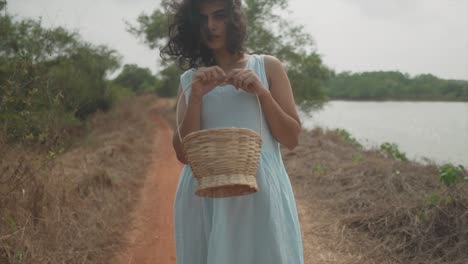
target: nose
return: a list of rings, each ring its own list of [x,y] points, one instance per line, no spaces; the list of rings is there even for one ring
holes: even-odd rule
[[[210,33],[214,33],[216,30],[216,25],[215,20],[211,17],[208,18],[208,22],[207,26]]]

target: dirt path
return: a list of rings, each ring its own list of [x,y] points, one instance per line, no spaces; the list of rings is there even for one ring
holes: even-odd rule
[[[133,228],[129,234],[129,238],[131,245],[126,251],[118,255],[116,260],[109,263],[131,264],[129,263],[143,264],[147,263],[156,264],[167,264],[176,263],[175,258],[175,244],[173,234],[173,203],[179,175],[183,165],[177,160],[171,143],[172,141],[172,130],[166,120],[158,114],[163,109],[171,106],[171,101],[163,100],[158,100],[154,107],[154,110],[150,111],[150,116],[157,126],[156,138],[154,141],[154,146],[155,152],[153,165],[149,167],[144,185],[140,193],[141,197],[135,211],[133,218]]]

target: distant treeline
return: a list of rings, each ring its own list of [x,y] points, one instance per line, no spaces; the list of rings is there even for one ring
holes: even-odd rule
[[[332,75],[330,79],[325,84],[325,92],[328,97],[332,99],[371,100],[426,100],[449,101],[468,101],[468,81],[458,80],[444,80],[430,74],[424,74],[411,77],[407,74],[396,71],[381,71],[377,72],[368,72],[356,73],[344,72]]]

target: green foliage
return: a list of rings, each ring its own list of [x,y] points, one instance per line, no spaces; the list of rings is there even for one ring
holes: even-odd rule
[[[83,119],[98,109],[107,110],[112,103],[110,91],[105,79],[106,75],[119,66],[119,58],[114,51],[104,46],[94,46],[81,40],[76,33],[71,33],[60,27],[46,29],[41,26],[41,22],[29,19],[16,21],[10,15],[0,16],[0,83],[0,132],[10,140],[17,141],[31,141],[44,142],[58,136],[64,128],[72,127],[80,124],[79,119]]]
[[[440,181],[444,183],[447,187],[451,187],[460,182],[468,180],[468,177],[467,172],[463,166],[461,165],[456,166],[450,163],[448,163],[439,167],[439,171]]]
[[[324,91],[324,82],[330,77],[331,73],[330,69],[324,65],[320,56],[315,50],[315,45],[312,36],[304,32],[303,26],[299,25],[276,14],[274,10],[285,10],[287,7],[287,1],[281,0],[246,0],[245,10],[248,18],[249,37],[247,40],[247,48],[250,53],[257,53],[272,54],[281,60],[288,74],[297,104],[308,108],[306,105],[322,103],[326,98]]]
[[[136,95],[134,93],[134,92],[126,87],[121,86],[113,82],[109,82],[108,84],[110,96],[110,99],[113,103],[118,102],[128,97]]]
[[[449,204],[453,202],[454,201],[452,196],[445,194],[441,194],[433,193],[427,198],[426,203],[429,206],[438,206],[442,204]]]
[[[114,82],[122,87],[126,87],[132,91],[136,94],[141,94],[146,91],[154,91],[156,84],[156,79],[148,68],[141,68],[134,64],[126,64],[123,69],[121,73],[115,78]]]
[[[465,168],[461,165],[456,166],[451,163],[446,163],[439,167],[439,178],[440,182],[444,184],[447,188],[444,192],[440,193],[432,193],[426,200],[427,205],[432,206],[438,206],[442,204],[449,204],[464,201],[466,198],[466,194],[463,189],[459,188],[460,184],[468,181],[468,174]]]
[[[157,94],[164,97],[175,97],[177,94],[177,86],[173,85],[179,83],[179,79],[181,74],[183,73],[181,69],[176,65],[174,64],[169,64],[159,72],[158,77],[159,83],[158,81],[157,88]]]
[[[404,161],[408,161],[408,160],[405,153],[400,151],[397,144],[385,142],[386,143],[381,144],[380,149],[383,154],[394,159]]]
[[[439,204],[441,200],[441,196],[437,194],[433,193],[435,194],[433,194],[429,197],[428,201],[430,205],[435,206]]]
[[[80,119],[84,119],[90,114],[94,112],[98,109],[107,110],[111,104],[107,84],[105,80],[106,72],[117,68],[118,62],[117,58],[113,56],[113,52],[104,47],[93,48],[87,45],[76,49],[69,55],[71,59],[63,59],[58,62],[49,68],[48,77],[49,84],[53,87],[58,88],[58,92],[62,94],[65,110],[74,112]]]
[[[315,53],[310,53],[312,54],[305,55],[289,67],[288,74],[291,84],[294,90],[295,98],[296,103],[300,105],[307,102],[314,101],[321,102],[325,100],[325,93],[322,87],[323,83],[330,75],[329,69],[323,64],[319,55]]]
[[[340,128],[333,130],[340,135],[341,138],[346,142],[356,146],[362,149],[363,147],[349,132],[344,129],[338,129]]]
[[[152,14],[148,16],[144,14],[140,15],[137,19],[137,25],[135,26],[127,22],[126,23],[127,27],[127,31],[135,36],[142,38],[145,44],[146,44],[152,49],[156,49],[163,45],[167,37],[168,33],[169,20],[171,19],[169,15],[160,9],[155,9]],[[169,2],[166,0],[162,0],[161,6],[166,6]]]
[[[364,157],[363,157],[362,153],[357,153],[352,155],[352,160],[357,163],[362,161]]]
[[[276,14],[275,10],[284,10],[287,6],[287,0],[245,0],[244,7],[248,20],[249,37],[246,44],[247,52],[255,53],[273,54],[282,61],[288,74],[295,96],[296,102],[300,104],[310,101],[322,101],[326,98],[323,89],[325,80],[330,76],[331,72],[322,62],[320,56],[314,50],[315,46],[311,36],[305,33],[302,26],[298,25]],[[162,46],[167,39],[167,28],[172,18],[170,13],[157,8],[149,15],[143,14],[138,17],[136,26],[127,23],[128,31],[144,41],[151,49],[156,49]],[[174,62],[168,62],[160,69],[157,89],[159,94],[163,96],[176,96],[179,79],[175,75],[180,73],[174,67]],[[163,0],[161,6],[166,7],[169,1]]]
[[[2,11],[5,7],[7,5],[7,1],[5,0],[0,0],[0,11]]]
[[[343,72],[332,76],[327,82],[325,91],[326,95],[332,98],[337,99],[370,100],[386,100],[390,99],[395,100],[447,100],[468,101],[468,81],[450,80],[443,80],[429,74],[418,75],[412,78],[407,74],[396,71],[382,72],[369,72],[357,73]]]
[[[319,164],[316,164],[314,167],[314,172],[318,173],[319,174],[324,174],[326,173],[326,169],[323,165]]]

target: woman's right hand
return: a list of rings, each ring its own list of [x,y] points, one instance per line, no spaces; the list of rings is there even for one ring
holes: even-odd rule
[[[192,84],[191,97],[195,97],[197,99],[201,99],[204,95],[212,90],[217,86],[225,83],[226,74],[224,72],[219,66],[213,66],[209,67],[202,67],[196,70],[193,74],[192,80],[194,83]]]

